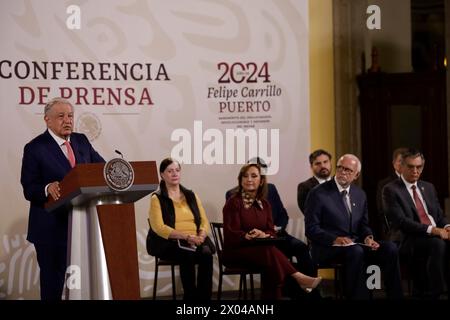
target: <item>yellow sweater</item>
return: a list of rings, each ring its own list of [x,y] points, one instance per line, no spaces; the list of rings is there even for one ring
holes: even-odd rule
[[[193,214],[189,207],[185,198],[178,202],[172,199],[175,212],[175,229],[186,234],[196,235],[197,233]],[[159,199],[156,195],[152,195],[149,213],[150,224],[153,231],[161,237],[167,239],[174,229],[164,223]],[[207,232],[209,223],[200,199],[195,193],[196,199],[200,214],[200,230]]]

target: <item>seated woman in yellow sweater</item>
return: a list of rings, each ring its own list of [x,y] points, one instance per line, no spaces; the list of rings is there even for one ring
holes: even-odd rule
[[[185,300],[211,300],[213,264],[212,255],[215,249],[207,234],[209,223],[201,202],[197,195],[180,184],[180,177],[181,167],[179,163],[171,158],[165,158],[160,164],[159,170],[161,178],[159,189],[152,194],[149,214],[150,228],[147,246],[149,253],[160,258],[175,260],[180,263],[180,275],[183,286]],[[197,283],[195,273],[195,264],[198,264]]]

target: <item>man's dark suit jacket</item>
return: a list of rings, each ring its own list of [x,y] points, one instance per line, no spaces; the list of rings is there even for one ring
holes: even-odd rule
[[[298,205],[303,214],[305,211],[305,206],[308,194],[315,186],[319,185],[319,181],[313,176],[307,180],[298,184],[297,191],[297,199]]]
[[[337,187],[335,180],[332,179],[312,189],[309,194],[307,199],[305,217],[306,235],[312,242],[312,247],[316,244],[324,246],[331,246],[337,237],[348,237],[352,239],[356,242],[363,242],[368,235],[372,235],[372,231],[368,225],[368,213],[366,196],[363,190],[354,185],[350,185],[350,199],[352,212],[350,216],[347,212],[341,195]]]
[[[383,210],[382,197],[383,188],[389,183],[395,180],[399,179],[399,178],[395,172],[389,176],[379,181],[377,185],[376,201],[377,207],[378,218],[381,226],[382,226],[382,234],[383,238],[388,238],[390,233],[389,234],[390,228],[390,224],[386,214]]]
[[[270,203],[272,210],[273,225],[283,228],[281,229],[285,229],[288,223],[289,217],[285,208],[282,202],[276,187],[271,183],[266,184],[268,187],[266,200]],[[237,187],[227,191],[225,196],[227,201],[233,194],[233,193],[237,192]]]
[[[415,204],[408,191],[402,179],[397,179],[387,184],[383,190],[383,209],[386,213],[391,224],[391,229],[397,232],[397,241],[403,242],[407,240],[409,236],[422,236],[427,235],[426,231],[428,226],[421,223],[417,212]],[[433,218],[436,223],[437,227],[443,228],[448,223],[445,218],[438,200],[436,190],[432,184],[424,181],[418,180],[417,185],[424,199],[428,212]]]
[[[384,186],[393,181],[399,179],[399,177],[394,173],[390,175],[379,181],[377,185],[377,193],[376,197],[377,203],[377,210],[380,212],[382,212],[382,193]]]
[[[56,181],[61,181],[64,177],[71,169],[70,163],[57,143],[47,130],[25,145],[22,162],[21,181],[25,198],[30,202],[29,218],[27,240],[33,243],[40,244],[66,245],[67,241],[68,215],[67,211],[63,208],[54,211],[50,213],[44,209],[44,205],[47,200],[45,193],[45,186],[50,183]],[[105,162],[103,158],[95,151],[85,135],[77,133],[72,133],[70,137],[71,145],[74,152],[77,164],[86,163]]]

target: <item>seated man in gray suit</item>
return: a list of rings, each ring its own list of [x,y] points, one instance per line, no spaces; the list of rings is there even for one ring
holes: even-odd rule
[[[391,226],[391,231],[397,235],[397,239],[400,243],[400,253],[412,259],[410,264],[413,268],[414,295],[421,297],[426,294],[430,294],[432,298],[439,298],[445,289],[446,277],[448,286],[448,273],[450,269],[450,226],[444,216],[434,186],[430,183],[419,180],[424,167],[425,160],[423,154],[419,150],[410,149],[403,153],[401,175],[400,179],[395,180],[386,185],[383,190],[383,209],[386,213]]]

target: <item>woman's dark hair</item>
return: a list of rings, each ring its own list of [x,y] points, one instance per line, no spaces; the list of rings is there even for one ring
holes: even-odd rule
[[[257,168],[261,178],[261,182],[256,194],[256,198],[259,199],[265,198],[267,194],[267,180],[266,175],[261,174],[261,167],[260,165],[255,163],[250,163],[252,164],[247,164],[243,166],[240,170],[238,177],[238,193],[242,193],[243,190],[241,181],[244,175],[251,167],[255,167]]]
[[[159,169],[160,174],[163,173],[168,166],[175,162],[178,164],[179,168],[181,168],[181,167],[180,163],[176,160],[170,157],[163,159],[160,164]]]
[[[181,167],[180,163],[176,160],[170,157],[163,159],[160,164],[159,169],[160,175],[164,172],[167,167],[173,163],[177,163],[180,169]],[[167,188],[164,180],[161,177],[160,183],[160,187],[162,194],[167,196]]]

